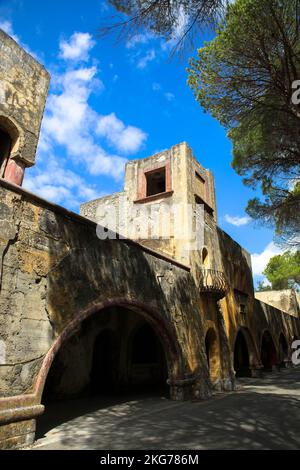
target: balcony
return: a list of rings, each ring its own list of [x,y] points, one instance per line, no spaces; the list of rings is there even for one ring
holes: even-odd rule
[[[206,294],[213,296],[216,300],[220,300],[227,294],[228,290],[228,283],[225,276],[223,272],[218,271],[210,269],[201,269],[199,277],[199,288],[201,293]]]

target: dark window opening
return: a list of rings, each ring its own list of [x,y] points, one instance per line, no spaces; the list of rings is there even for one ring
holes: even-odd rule
[[[199,196],[195,195],[195,200],[196,204],[203,205],[204,205],[204,209],[206,213],[213,217],[214,215],[214,211],[206,202],[202,200]]]
[[[145,175],[146,177],[147,186],[146,197],[150,196],[165,192],[166,192],[166,172],[165,168],[164,168],[159,169],[159,170],[151,172]]]
[[[246,314],[247,312],[246,305],[244,304],[240,304],[240,313],[242,314]]]
[[[198,180],[203,184],[205,184],[205,181],[203,177],[196,171],[195,170],[195,175]]]
[[[12,142],[10,136],[5,132],[0,129],[0,168],[5,160],[8,158],[11,150]]]
[[[244,315],[247,314],[248,298],[248,294],[239,290],[235,288],[234,291],[235,297],[238,307],[239,313]]]

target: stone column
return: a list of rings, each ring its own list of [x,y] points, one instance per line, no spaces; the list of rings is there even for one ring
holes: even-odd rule
[[[16,158],[10,158],[5,169],[4,179],[10,182],[19,186],[22,186],[24,175],[25,169],[25,165],[20,159]]]

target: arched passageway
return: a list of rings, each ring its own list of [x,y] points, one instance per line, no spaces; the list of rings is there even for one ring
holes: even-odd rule
[[[114,377],[118,359],[117,355],[118,351],[116,342],[112,331],[107,329],[98,334],[94,342],[90,378],[90,389],[93,394],[98,394],[103,392],[114,393],[114,386],[116,381]]]
[[[251,376],[250,361],[248,347],[245,337],[242,331],[240,330],[236,337],[234,351],[234,368],[237,377],[247,377]]]
[[[213,383],[217,380],[219,376],[220,360],[220,355],[218,339],[215,330],[211,327],[207,332],[205,339],[205,344],[207,360],[210,376],[211,381]]]
[[[123,307],[109,307],[83,321],[74,333],[61,347],[54,359],[46,379],[42,399],[42,403],[46,405],[46,412],[37,422],[38,426],[37,437],[41,437],[45,432],[60,423],[93,410],[105,407],[115,402],[126,401],[130,397],[138,395],[143,396],[156,395],[168,397],[168,370],[166,356],[160,337],[151,324],[139,314]]]
[[[164,352],[160,343],[153,329],[149,324],[142,322],[133,334],[131,339],[129,342],[129,361],[128,365],[129,369],[129,383],[131,387],[137,386],[140,389],[152,390],[158,387],[164,386],[166,383],[167,369]]]
[[[271,335],[269,331],[266,330],[263,334],[261,342],[261,361],[263,365],[265,371],[270,371],[278,364],[276,349]]]
[[[281,333],[279,337],[279,356],[280,366],[285,368],[289,359],[288,345],[285,337],[283,333]]]

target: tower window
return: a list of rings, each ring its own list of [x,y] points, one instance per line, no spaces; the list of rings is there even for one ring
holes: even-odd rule
[[[11,150],[12,142],[10,136],[5,132],[0,129],[0,171],[4,162],[6,161],[9,156]],[[0,172],[0,176],[2,176],[1,174]]]
[[[165,167],[145,174],[146,180],[146,188],[147,186],[146,195],[147,197],[150,196],[158,194],[163,193],[166,191],[166,171]]]
[[[246,315],[245,314],[247,313],[247,309],[245,304],[240,304],[240,314]]]
[[[202,199],[199,196],[195,195],[195,203],[200,205],[204,205],[204,211],[209,214],[209,215],[213,217],[214,215],[214,210]]]

